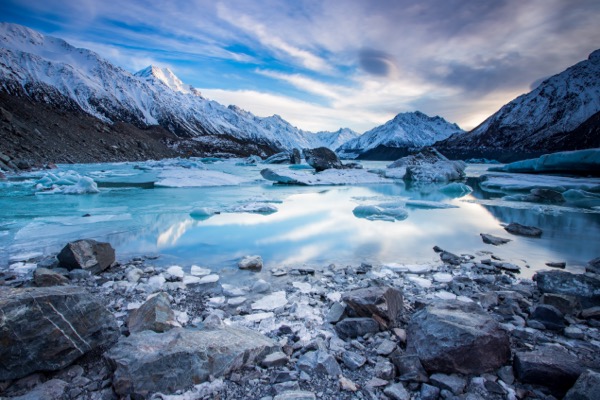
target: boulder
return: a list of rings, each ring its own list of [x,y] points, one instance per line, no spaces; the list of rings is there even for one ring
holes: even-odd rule
[[[587,266],[586,267],[586,272],[594,273],[596,274],[600,274],[600,257],[598,257],[594,259],[589,261]]]
[[[553,306],[557,308],[563,315],[570,315],[575,314],[579,311],[580,307],[577,299],[573,296],[559,294],[549,293],[544,293],[541,298],[541,303]]]
[[[327,169],[342,169],[343,167],[342,163],[337,155],[333,151],[328,148],[324,147],[318,147],[320,148],[308,149],[304,149],[303,152],[306,162],[318,172],[323,171]]]
[[[499,237],[489,234],[480,233],[483,242],[487,244],[491,244],[496,246],[500,245],[505,244],[511,241],[511,239],[507,239]]]
[[[591,370],[587,370],[581,374],[572,388],[568,391],[563,400],[597,400],[600,393],[600,373]]]
[[[431,384],[443,390],[447,390],[451,391],[454,395],[458,395],[464,392],[467,383],[466,379],[455,374],[449,375],[439,373],[435,373],[429,377]]]
[[[440,254],[440,259],[445,263],[453,265],[460,265],[462,261],[462,259],[458,256],[452,253],[446,251],[442,251],[438,254]]]
[[[587,274],[574,274],[564,271],[553,270],[551,271],[540,271],[534,275],[534,279],[537,283],[538,289],[543,293],[551,293],[572,296],[578,299],[583,308],[600,306],[600,278]]]
[[[259,363],[266,355],[279,350],[273,341],[257,332],[243,328],[225,327],[221,329],[207,330],[195,330],[176,328],[163,333],[158,333],[151,331],[143,331],[121,339],[105,356],[114,369],[113,386],[119,396],[136,396],[143,397],[158,391],[167,394],[205,382],[211,377],[218,378],[244,366],[251,366]]]
[[[531,190],[529,195],[527,195],[527,199],[526,201],[539,203],[550,204],[561,204],[565,202],[565,199],[561,193],[555,190],[543,188],[536,188]]]
[[[238,263],[238,268],[244,270],[259,271],[261,270],[263,266],[263,262],[262,257],[257,255],[252,255],[254,256],[244,256]]]
[[[396,367],[398,371],[398,376],[401,381],[420,382],[420,383],[429,381],[428,376],[421,363],[418,357],[414,355],[409,355],[405,354],[399,350],[397,350],[391,354],[390,358],[392,362]]]
[[[556,331],[561,331],[565,328],[564,318],[563,314],[554,306],[545,304],[543,304],[536,306],[536,307],[531,314],[530,319],[537,321],[543,324],[546,329]]]
[[[140,332],[146,330],[151,330],[157,332],[164,332],[177,326],[175,315],[173,311],[170,307],[170,303],[168,294],[161,292],[147,301],[139,308],[131,311],[127,323],[130,333]]]
[[[300,152],[297,148],[294,148],[292,151],[290,158],[290,164],[297,165],[297,164],[301,164],[302,160]]]
[[[374,318],[384,330],[398,325],[403,307],[403,298],[402,294],[398,289],[387,286],[371,287],[351,291],[343,294],[342,298],[358,317]]]
[[[530,352],[516,352],[514,358],[514,369],[517,380],[523,383],[537,384],[549,387],[557,394],[562,395],[573,385],[583,371],[580,361],[577,358],[561,348],[553,346],[546,346]]]
[[[339,336],[343,339],[354,338],[358,337],[363,336],[369,333],[375,333],[379,332],[379,325],[377,321],[371,318],[347,318],[335,324],[335,329]]]
[[[405,389],[403,383],[396,383],[389,386],[384,389],[384,394],[389,398],[393,400],[410,400],[411,396],[409,392]]]
[[[69,284],[69,279],[57,272],[46,268],[41,268],[39,267],[34,271],[33,276],[35,285],[39,287],[60,286],[64,286]]]
[[[508,361],[511,355],[509,336],[477,303],[466,303],[454,300],[440,302],[435,302],[427,306],[413,315],[407,329],[408,339],[408,345],[420,359],[423,366],[429,372],[476,374],[497,369]]]
[[[333,356],[323,350],[316,351],[311,351],[306,353],[299,358],[297,364],[298,369],[307,373],[315,373],[319,375],[328,375],[332,377],[337,377],[342,374],[341,368]]]
[[[542,230],[536,227],[527,226],[516,223],[509,223],[504,229],[508,232],[517,235],[525,236],[530,237],[540,237],[542,234]]]
[[[84,239],[68,243],[61,251],[57,257],[59,261],[59,266],[69,270],[78,269],[83,269],[89,271],[93,274],[97,274],[103,271],[112,265],[115,261],[115,251],[109,243],[99,242],[89,239]]]
[[[88,292],[81,288],[63,286],[59,287],[29,288],[14,289],[0,286],[0,344],[0,381],[19,378],[37,371],[52,371],[62,369],[87,352],[110,345],[116,341],[119,335],[117,323],[112,314]]]

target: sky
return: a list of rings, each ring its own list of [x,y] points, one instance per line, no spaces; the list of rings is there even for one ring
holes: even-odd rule
[[[183,0],[165,1],[131,0],[117,2],[110,0],[1,0],[0,20],[25,25],[46,34],[63,38],[73,45],[90,49],[132,73],[151,65],[170,68],[181,80],[201,90],[203,96],[226,105],[234,104],[259,116],[279,115],[301,129],[313,131],[332,130],[348,127],[361,133],[389,120],[399,113],[419,110],[431,116],[438,115],[466,130],[472,129],[510,100],[531,90],[544,79],[584,59],[600,46],[600,0],[330,0]]]

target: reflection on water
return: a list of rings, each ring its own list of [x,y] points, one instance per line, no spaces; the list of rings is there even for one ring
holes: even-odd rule
[[[458,198],[439,190],[439,186],[407,188],[402,183],[352,187],[334,187],[324,188],[272,186],[263,182],[233,187],[200,188],[104,189],[97,195],[67,196],[40,196],[24,195],[17,198],[0,193],[0,262],[5,265],[10,255],[30,251],[56,252],[69,240],[88,238],[111,241],[121,259],[142,254],[162,254],[157,264],[178,263],[186,267],[196,263],[218,269],[233,266],[243,255],[260,254],[268,267],[280,266],[337,264],[380,263],[414,263],[438,261],[438,255],[431,249],[436,245],[457,254],[490,251],[508,261],[525,260],[532,268],[523,272],[526,277],[549,261],[566,261],[569,268],[580,271],[587,261],[598,256],[600,239],[600,214],[573,212],[553,212],[540,207],[513,208],[477,189],[476,182],[470,180],[475,190],[471,195]],[[458,207],[445,209],[407,208],[408,218],[397,222],[373,221],[355,217],[352,210],[359,205],[374,205],[386,202],[401,203],[409,199],[445,202]],[[224,211],[257,198],[275,200],[278,212],[268,215],[224,212],[203,220],[191,218],[190,211],[203,207]],[[513,236],[504,231],[500,224],[510,222],[536,226],[545,230],[542,239],[535,239]],[[482,243],[479,233],[487,233],[513,239],[507,245],[496,247]],[[243,173],[251,177],[259,172],[245,168]],[[477,204],[481,198],[487,198],[490,204]]]

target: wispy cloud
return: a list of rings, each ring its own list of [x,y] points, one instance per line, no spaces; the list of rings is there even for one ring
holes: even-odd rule
[[[186,82],[214,95],[216,100],[237,104],[260,115],[279,114],[305,129],[319,130],[347,126],[362,132],[400,112],[418,109],[429,114],[438,114],[466,128],[472,127],[543,77],[555,74],[585,57],[600,46],[600,2],[596,0],[499,0],[495,1],[425,0],[418,2],[410,0],[301,0],[293,1],[267,0],[179,0],[158,3],[148,0],[131,0],[115,6],[112,2],[45,0],[4,0],[0,5],[0,13],[7,21],[21,23],[92,49],[126,69],[133,71],[152,63],[167,65]]]

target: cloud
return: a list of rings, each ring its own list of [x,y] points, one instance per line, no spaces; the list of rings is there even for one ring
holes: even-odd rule
[[[392,56],[381,51],[370,49],[363,49],[359,51],[359,63],[363,70],[370,74],[382,77],[394,77],[397,73],[397,69],[394,58]]]

